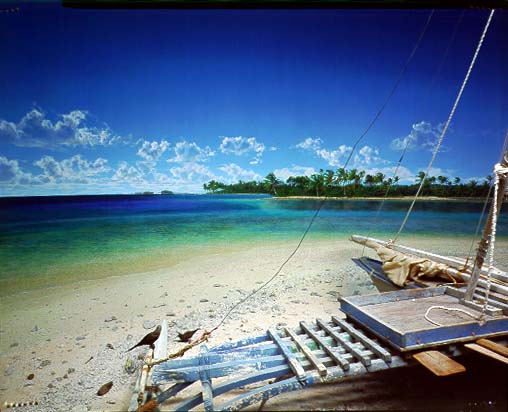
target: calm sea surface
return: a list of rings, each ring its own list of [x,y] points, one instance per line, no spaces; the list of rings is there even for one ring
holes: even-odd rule
[[[261,195],[192,195],[146,196],[126,195],[122,196],[76,196],[20,198],[0,198],[0,296],[28,289],[56,285],[69,282],[159,269],[199,254],[217,253],[250,243],[254,245],[282,241],[298,241],[320,202],[312,200],[275,200]],[[324,204],[307,239],[331,239],[346,238],[355,233],[386,237],[393,237],[400,225],[409,205],[407,201],[388,201],[376,220],[379,201],[329,201]],[[414,236],[461,236],[470,237],[474,234],[483,204],[460,202],[418,202],[404,231]],[[500,216],[497,236],[508,237],[508,219],[505,213]]]

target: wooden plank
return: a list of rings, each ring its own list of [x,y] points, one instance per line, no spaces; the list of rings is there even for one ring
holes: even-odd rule
[[[436,375],[439,376],[447,376],[458,373],[464,372],[467,369],[462,365],[438,351],[432,350],[428,351],[422,352],[413,355],[413,358]]]
[[[487,339],[479,339],[479,340],[475,342],[479,345],[484,347],[503,356],[508,357],[508,347],[503,346],[497,343]]]
[[[491,350],[479,345],[475,343],[470,343],[463,346],[467,347],[467,348],[477,352],[491,358],[506,364],[508,365],[508,357],[505,357]]]
[[[340,336],[340,334],[335,331],[331,328],[324,322],[320,319],[317,319],[317,324],[341,345],[356,358],[365,366],[370,366],[371,362],[371,359],[362,355],[359,350],[355,348],[352,344]]]
[[[276,331],[269,329],[268,333],[272,339],[278,346],[281,350],[282,354],[286,359],[293,372],[294,372],[298,379],[302,380],[306,377],[306,373],[294,354],[290,352],[288,348]]]
[[[289,328],[285,328],[286,334],[290,336],[293,341],[296,345],[304,354],[311,363],[318,371],[321,376],[325,376],[327,373],[327,369],[323,363],[318,359],[306,345],[302,343],[298,336]]]
[[[360,331],[356,329],[351,325],[350,325],[344,320],[340,319],[335,316],[331,316],[334,323],[341,327],[344,331],[348,333],[356,339],[360,341],[368,348],[373,352],[379,356],[386,362],[391,362],[391,354],[385,349],[380,345],[368,337]]]
[[[300,325],[307,335],[313,339],[322,349],[325,353],[337,363],[340,367],[346,371],[349,370],[349,361],[342,356],[334,350],[304,322],[302,321]]]

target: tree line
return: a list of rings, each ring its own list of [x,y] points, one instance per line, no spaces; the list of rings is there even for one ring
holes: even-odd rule
[[[447,197],[485,197],[493,181],[493,177],[489,174],[482,182],[472,179],[464,183],[459,176],[452,179],[445,176],[425,176],[425,172],[421,171],[417,174],[414,184],[399,184],[399,177],[387,177],[384,173],[368,174],[362,170],[340,168],[336,170],[327,169],[308,176],[291,176],[284,182],[276,177],[274,173],[270,173],[261,181],[240,181],[236,183],[228,184],[212,180],[202,186],[207,193],[248,193],[271,194],[279,197],[294,196],[362,197],[383,197],[389,188],[388,197],[413,196],[423,179],[423,186],[420,195],[424,196]]]

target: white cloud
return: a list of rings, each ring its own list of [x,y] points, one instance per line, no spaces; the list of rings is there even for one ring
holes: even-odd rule
[[[141,158],[148,162],[157,162],[165,151],[169,148],[170,144],[166,140],[162,140],[159,142],[155,141],[149,142],[151,141],[143,140],[142,144],[137,153]]]
[[[355,154],[353,162],[353,166],[357,168],[361,167],[365,168],[374,165],[380,165],[389,163],[389,161],[382,159],[379,155],[379,149],[368,146],[364,146]]]
[[[22,185],[37,184],[42,182],[36,177],[32,176],[32,174],[24,172],[20,167],[18,161],[14,159],[9,159],[3,156],[0,156],[0,185],[8,185],[17,184]]]
[[[343,159],[349,154],[352,149],[352,147],[344,145],[340,145],[337,149],[333,150],[319,149],[315,151],[316,155],[327,161],[330,166],[339,166],[343,165],[344,161]]]
[[[187,162],[202,162],[215,155],[215,153],[208,145],[204,148],[199,147],[196,143],[192,142],[183,141],[177,143],[174,149],[175,157],[167,160],[171,163],[180,162],[182,163]]]
[[[173,176],[175,184],[199,184],[207,182],[213,179],[217,179],[217,177],[211,172],[209,168],[199,163],[194,163],[188,162],[178,167],[174,167],[170,169],[171,175]]]
[[[107,164],[107,160],[102,158],[98,158],[91,162],[86,160],[80,155],[76,155],[72,157],[58,162],[51,156],[45,156],[34,163],[34,165],[42,169],[43,173],[38,177],[45,182],[61,182],[84,183],[90,183],[90,178],[111,171]]]
[[[32,109],[17,123],[10,122],[2,119],[0,121],[0,139],[5,139],[18,146],[27,147],[53,148],[60,145],[71,146],[106,146],[111,145],[121,140],[120,136],[115,136],[106,125],[100,125],[94,126],[88,125],[89,117],[88,112],[79,110],[72,111],[67,114],[59,115],[60,119],[54,122],[46,118],[44,113],[36,109]]]
[[[253,137],[246,138],[241,136],[235,137],[223,137],[222,141],[219,148],[222,153],[227,154],[232,154],[238,156],[249,154],[254,154],[254,158],[250,162],[250,164],[255,165],[261,163],[261,158],[266,148],[264,144],[259,142]],[[267,150],[273,151],[277,149],[274,147],[271,147]]]
[[[219,169],[220,170],[227,174],[226,183],[235,183],[240,180],[245,181],[251,181],[255,180],[258,181],[262,179],[260,175],[253,171],[244,169],[236,164],[232,163],[230,164],[221,166]]]
[[[145,173],[138,168],[130,165],[126,162],[122,161],[119,165],[112,178],[113,181],[119,182],[123,182],[136,185],[137,184],[143,184],[147,182],[145,178]]]
[[[298,148],[313,152],[317,156],[321,158],[327,162],[329,166],[339,166],[344,163],[343,159],[352,151],[352,147],[345,145],[340,145],[337,149],[329,150],[322,147],[323,143],[322,139],[318,138],[313,138],[309,137],[304,140],[296,145],[295,147]]]
[[[308,137],[303,141],[299,143],[294,147],[299,148],[306,150],[316,151],[321,148],[322,143],[323,143],[322,139],[318,138],[314,138]]]
[[[290,168],[283,168],[274,170],[273,172],[280,180],[286,181],[289,177],[294,176],[310,176],[318,172],[312,167],[298,166],[293,166]]]
[[[441,133],[443,125],[441,123],[435,128],[430,122],[422,121],[412,125],[412,129],[408,135],[402,138],[396,138],[391,141],[390,146],[391,150],[403,150],[407,146],[407,150],[417,151],[418,150],[433,150]]]

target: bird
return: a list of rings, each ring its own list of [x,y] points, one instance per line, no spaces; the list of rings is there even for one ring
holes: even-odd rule
[[[161,331],[161,327],[162,326],[158,325],[155,330],[149,333],[140,340],[137,344],[130,348],[127,352],[130,351],[135,348],[140,346],[149,345],[153,350],[155,341],[159,338]]]
[[[194,329],[196,330],[190,330],[182,333],[178,332],[178,336],[181,342],[189,342],[192,337],[199,329]]]

